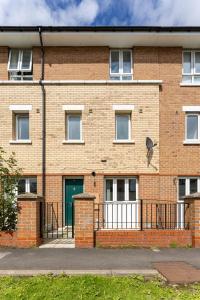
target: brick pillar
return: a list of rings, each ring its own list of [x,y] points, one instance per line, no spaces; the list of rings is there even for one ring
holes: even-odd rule
[[[75,201],[75,247],[78,248],[93,248],[94,246],[94,204],[95,196],[87,193],[83,193],[83,194],[76,195],[73,197]]]
[[[18,196],[18,211],[17,234],[17,246],[22,248],[26,248],[38,246],[41,244],[40,223],[40,203],[42,199],[41,197],[35,194],[27,193],[26,194],[22,194]]]
[[[185,203],[191,204],[190,205],[190,212],[189,216],[190,228],[192,232],[192,246],[196,248],[200,248],[200,193],[195,193],[184,197]]]

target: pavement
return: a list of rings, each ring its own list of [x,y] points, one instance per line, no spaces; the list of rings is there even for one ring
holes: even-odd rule
[[[139,274],[147,276],[153,276],[161,274],[170,282],[177,282],[174,279],[169,276],[178,273],[179,282],[181,281],[180,275],[188,272],[187,266],[193,275],[194,272],[194,280],[190,275],[190,282],[200,281],[199,274],[194,270],[200,270],[200,249],[185,248],[169,249],[97,249],[41,249],[37,248],[29,249],[14,249],[0,248],[0,275],[29,275],[46,274],[50,273],[57,274],[63,273],[71,275],[74,274],[89,274],[112,275],[110,274],[122,275]],[[187,283],[187,278],[183,276],[183,283]],[[164,272],[167,268],[166,264],[168,264],[168,273]],[[181,268],[181,263],[182,263],[183,272]],[[193,268],[193,274],[191,268]]]

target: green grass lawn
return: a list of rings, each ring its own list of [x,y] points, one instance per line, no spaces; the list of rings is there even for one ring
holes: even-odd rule
[[[111,299],[115,300],[126,299],[152,300],[153,299],[159,300],[164,299],[182,299],[191,300],[200,299],[200,286],[199,284],[182,287],[173,287],[167,286],[164,282],[157,280],[146,280],[142,277],[139,276],[131,277],[79,276],[38,276],[36,277],[0,277],[0,299],[10,299],[15,300],[32,299],[36,300],[49,299],[47,300],[56,299],[64,299],[68,300],[85,299],[89,300],[92,299]]]

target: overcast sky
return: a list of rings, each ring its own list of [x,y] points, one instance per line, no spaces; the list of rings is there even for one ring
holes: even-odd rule
[[[144,25],[167,26],[177,25],[194,26],[200,26],[200,0],[0,0],[0,26],[13,25],[67,25],[71,26],[94,25]]]

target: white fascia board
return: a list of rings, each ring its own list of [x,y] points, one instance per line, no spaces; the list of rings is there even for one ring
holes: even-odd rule
[[[182,109],[182,111],[187,112],[200,112],[200,106],[183,106]]]
[[[24,112],[27,111],[31,111],[32,109],[32,105],[10,105],[9,108],[9,110],[14,111],[20,111]]]
[[[63,105],[62,108],[64,111],[83,111],[84,109],[84,105]]]
[[[134,107],[136,106],[132,105],[112,105],[112,109],[115,111],[130,111],[134,110]]]

